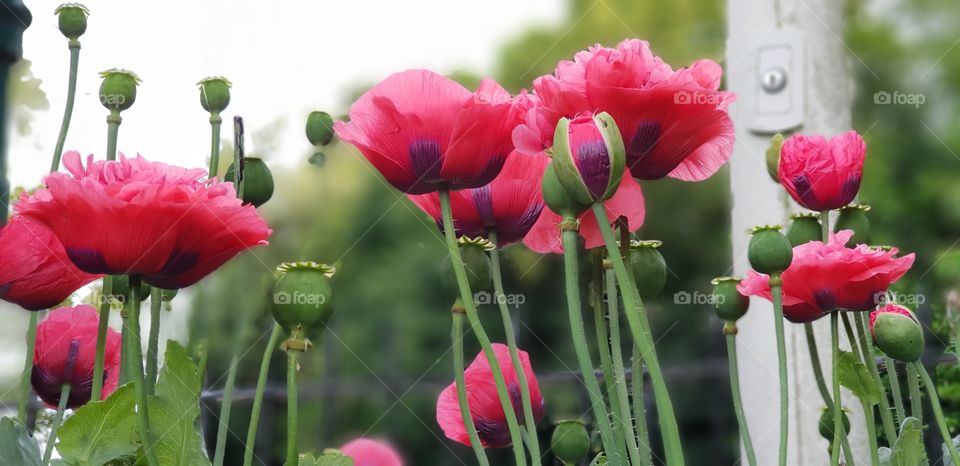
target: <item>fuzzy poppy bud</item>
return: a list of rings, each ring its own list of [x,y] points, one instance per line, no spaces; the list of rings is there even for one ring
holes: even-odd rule
[[[662,242],[654,240],[648,241],[631,241],[630,248],[630,263],[638,291],[642,299],[648,299],[654,297],[660,293],[665,285],[667,274],[667,268],[663,257],[658,250]]]
[[[807,213],[791,215],[791,222],[787,230],[786,235],[791,245],[795,247],[813,241],[822,241],[822,227],[817,214]]]
[[[219,114],[230,104],[230,90],[232,83],[224,77],[209,77],[202,80],[197,83],[200,89],[200,101],[201,105],[207,112]]]
[[[752,228],[751,232],[752,236],[748,248],[748,258],[752,268],[759,273],[768,274],[780,273],[787,269],[792,261],[793,252],[792,247],[787,237],[780,232],[780,225],[771,225]]]
[[[769,146],[765,154],[766,167],[769,175],[776,183],[780,183],[778,172],[780,160],[781,147],[784,143],[784,139],[783,135],[778,133],[772,138]]]
[[[103,106],[112,112],[119,112],[127,109],[131,107],[136,99],[137,87],[141,81],[139,77],[131,71],[119,69],[110,69],[100,73],[102,80],[99,92],[100,101]]]
[[[595,115],[588,113],[581,113],[572,119],[562,118],[557,124],[554,135],[553,146],[551,150],[557,177],[561,185],[581,204],[589,205],[611,198],[617,190],[625,170],[625,149],[619,129],[611,116],[605,112]]]
[[[741,278],[731,277],[717,277],[710,282],[714,285],[713,296],[713,303],[715,311],[719,318],[725,322],[735,322],[745,315],[749,307],[750,302],[748,297],[740,293],[737,288],[741,281]]]
[[[262,159],[255,157],[245,157],[243,164],[243,203],[250,204],[259,207],[271,199],[275,189],[275,185],[272,173],[267,165]],[[228,182],[234,182],[235,176],[235,163],[231,163],[224,176],[224,180]]]
[[[832,415],[832,409],[826,407],[822,412],[818,422],[818,431],[822,437],[832,442],[834,438],[834,419]],[[845,432],[849,432],[851,427],[849,418],[844,410],[841,409],[841,421],[844,428]]]
[[[129,283],[129,276],[125,275],[116,275],[109,278],[112,282],[111,295],[114,299],[121,303],[125,302],[128,297],[130,292]],[[140,301],[146,300],[150,295],[151,286],[141,281],[139,289],[139,295]]]
[[[308,330],[325,325],[332,312],[332,307],[329,302],[332,291],[330,281],[336,271],[334,267],[314,262],[282,263],[277,269],[280,276],[274,288],[272,313],[277,323],[291,333],[300,326]]]
[[[869,244],[871,239],[870,229],[870,225],[867,213],[870,209],[870,205],[860,204],[841,207],[834,229],[834,233],[843,230],[852,230],[854,233],[852,237],[852,244]]]
[[[87,18],[89,14],[89,10],[84,6],[78,3],[67,3],[59,6],[54,13],[58,16],[58,25],[59,29],[63,35],[72,41],[76,41],[79,37],[84,34],[87,28]]]
[[[554,212],[564,216],[575,217],[589,209],[590,204],[585,204],[581,202],[567,190],[561,184],[556,172],[555,163],[551,162],[545,170],[542,182],[542,191],[545,204]]]
[[[458,240],[460,254],[464,264],[470,289],[476,292],[482,292],[491,286],[490,263],[487,253],[494,248],[493,244],[483,238],[469,238],[462,235]],[[443,278],[443,283],[448,290],[457,290],[454,271],[449,257],[444,263]]]
[[[308,115],[306,126],[306,136],[310,143],[315,146],[324,146],[331,143],[334,136],[333,123],[333,119],[328,113],[321,111],[313,111]]]
[[[591,445],[591,440],[586,428],[583,423],[577,420],[565,420],[557,423],[552,434],[551,445],[551,449],[555,456],[565,464],[570,465],[576,464],[589,453]]]
[[[922,328],[911,311],[904,307],[892,304],[888,304],[870,313],[870,328],[878,348],[891,358],[903,362],[913,362],[918,360],[923,352],[924,340]]]

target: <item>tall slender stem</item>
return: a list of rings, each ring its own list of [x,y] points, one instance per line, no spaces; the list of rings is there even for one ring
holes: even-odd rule
[[[150,328],[148,340],[148,345],[146,367],[146,381],[148,394],[152,395],[157,381],[158,367],[159,341],[160,316],[162,304],[161,290],[156,287],[151,287],[151,291],[150,300],[151,304],[150,311]]]
[[[250,416],[250,422],[245,443],[246,444],[243,466],[251,466],[254,454],[254,449],[261,411],[264,393],[268,376],[271,358],[277,347],[282,331],[282,327],[275,323],[273,327],[266,347],[262,359],[255,393]]]
[[[867,438],[871,453],[871,462],[872,466],[879,466],[879,461],[877,436],[873,405],[860,400],[862,409],[864,413],[865,426],[867,434]],[[864,361],[867,365],[866,360],[870,356],[864,356],[860,348],[858,348],[858,341],[847,313],[842,311],[840,315],[845,332],[853,354],[857,360]],[[896,437],[889,439],[891,446]],[[860,344],[864,351],[868,351],[862,344]]]
[[[107,145],[106,160],[111,161],[116,160],[117,146],[118,135],[119,127],[122,121],[119,111],[111,110],[111,113],[107,116],[108,130]]]
[[[724,327],[724,332],[727,345],[731,390],[735,412],[738,421],[741,439],[743,443],[747,458],[747,461],[750,466],[756,466],[757,462],[745,416],[743,411],[741,394],[739,381],[738,362],[736,346],[736,337],[737,329],[735,323],[729,322]]]
[[[214,459],[213,466],[222,466],[224,460],[227,436],[230,430],[229,425],[232,403],[233,392],[235,385],[237,368],[239,364],[239,358],[235,355],[232,359],[228,370],[228,374],[221,402],[221,408],[219,416]]]
[[[632,374],[632,394],[633,412],[637,438],[637,442],[640,447],[641,465],[647,465],[651,464],[652,458],[652,450],[650,443],[648,432],[646,414],[644,382],[644,365],[638,347],[634,343],[632,351],[632,366],[631,370]]]
[[[91,400],[97,401],[101,399],[101,395],[104,378],[104,369],[105,347],[112,301],[113,301],[112,287],[113,279],[111,276],[105,276],[102,280],[102,285],[101,300],[99,304],[99,319],[96,350],[91,393]]]
[[[672,404],[659,363],[643,305],[635,284],[629,277],[627,269],[621,256],[607,214],[601,202],[593,205],[593,211],[603,236],[608,254],[613,264],[616,277],[622,291],[625,312],[634,341],[639,347],[641,356],[647,367],[653,387],[661,433],[668,464],[672,466],[684,465],[683,452],[679,435],[679,430]]]
[[[612,269],[605,270],[610,332],[610,342],[614,375],[615,394],[621,411],[619,416],[631,463],[638,466],[642,464],[636,437],[633,427],[628,391],[626,381],[626,375],[622,351],[622,346],[620,332],[620,323],[618,295],[615,273]]]
[[[443,221],[443,228],[446,240],[459,289],[469,323],[481,346],[490,366],[501,405],[509,428],[513,450],[517,466],[526,466],[526,461],[524,448],[516,413],[505,383],[503,373],[490,341],[480,321],[470,286],[467,280],[466,270],[457,244],[450,200],[449,190],[441,190],[439,194],[440,198]]]
[[[897,437],[897,431],[889,401],[872,352],[872,342],[868,339],[865,328],[866,322],[861,311],[854,313],[857,335],[856,339],[859,343],[862,360],[866,366],[876,385],[881,391],[880,405],[879,409],[885,437],[887,438],[889,444],[893,445]],[[849,340],[852,348],[854,345],[854,339]],[[846,315],[844,313],[845,325],[848,324]]]
[[[916,361],[909,364],[919,375],[924,384],[937,425],[945,445],[946,445],[952,461],[953,465],[960,465],[960,457],[948,430],[939,400],[935,385],[933,383],[925,367],[920,362]]]
[[[74,105],[76,90],[80,45],[79,40],[70,40],[69,46],[70,52],[70,72],[68,80],[68,90],[64,113],[62,120],[60,131],[54,152],[50,170],[52,172],[59,170],[60,161],[71,120]]]
[[[593,252],[594,259],[592,283],[593,287],[592,306],[594,310],[594,319],[598,350],[600,362],[604,376],[603,393],[601,398],[605,398],[609,401],[612,424],[612,432],[617,445],[613,451],[607,452],[608,458],[615,463],[626,461],[627,455],[625,443],[625,438],[621,433],[621,408],[618,397],[614,395],[614,376],[607,321],[607,310],[604,301],[604,275],[603,254],[602,250]]]
[[[884,364],[891,389],[891,393],[894,403],[896,417],[895,421],[898,426],[906,416],[899,380],[896,367],[896,362],[888,356],[884,356]]]
[[[462,301],[458,300],[453,309],[452,328],[452,338],[455,382],[457,391],[457,397],[462,419],[479,465],[488,466],[489,462],[486,456],[485,450],[479,438],[470,410],[466,388],[463,342],[463,323],[464,317],[462,305]]]
[[[29,401],[32,397],[32,390],[31,381],[36,338],[39,319],[39,312],[29,312],[30,316],[26,336],[26,340],[27,346],[23,369],[20,381],[20,396],[18,402],[18,419],[26,425],[28,415]]]
[[[827,388],[820,363],[819,353],[813,328],[811,323],[803,324],[812,367],[817,385],[819,391],[827,409],[833,410],[833,400]],[[845,428],[841,438],[841,444],[846,462],[846,466],[853,466],[855,463],[846,433]]]
[[[129,295],[125,305],[126,314],[124,318],[128,335],[127,340],[122,343],[128,347],[127,354],[135,388],[137,408],[142,445],[145,455],[150,466],[160,466],[153,448],[153,443],[149,417],[149,407],[147,401],[147,388],[144,375],[143,358],[141,347],[140,318],[140,290],[141,280],[139,276],[129,275]]]
[[[833,446],[831,454],[831,466],[837,466],[839,463],[839,450],[837,447],[843,434],[842,429],[843,429],[841,409],[841,398],[839,376],[839,372],[833,369],[832,374],[833,400],[833,411],[834,433]],[[837,367],[840,358],[839,339],[839,311],[835,311],[831,313],[831,334],[833,367]]]
[[[293,349],[287,349],[287,440],[286,461],[285,466],[298,466],[299,462],[298,435],[298,400],[297,377],[299,368],[298,357],[298,351]]]
[[[830,227],[829,214],[829,210],[820,212],[821,234],[821,241],[826,244],[829,240]]]
[[[58,407],[53,421],[51,425],[51,430],[46,445],[42,462],[42,466],[48,466],[50,463],[54,446],[56,442],[58,430],[62,422],[71,391],[71,384],[63,384],[61,391]]]
[[[782,281],[779,273],[770,274],[769,280],[774,310],[774,322],[777,346],[779,376],[780,416],[779,463],[782,466],[786,465],[789,422],[788,375],[783,310],[782,300],[783,296],[782,289]]]
[[[922,396],[920,391],[918,379],[919,375],[913,364],[906,364],[906,373],[910,397],[911,410],[910,415],[923,422]]]
[[[220,143],[220,136],[222,119],[219,113],[212,113],[209,120],[211,127],[211,144],[208,177],[213,178],[218,175],[219,167]],[[234,168],[238,170],[239,166]]]
[[[526,428],[526,434],[529,439],[528,446],[532,464],[536,466],[541,465],[541,456],[535,416],[534,417],[529,389],[528,381],[519,356],[519,352],[512,320],[507,304],[501,269],[497,231],[491,228],[488,232],[488,240],[493,244],[494,248],[490,253],[491,265],[491,274],[493,279],[496,301],[498,305],[512,362],[520,390],[524,424]]]

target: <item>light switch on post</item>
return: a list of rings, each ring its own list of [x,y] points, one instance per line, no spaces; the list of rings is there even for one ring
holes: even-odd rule
[[[756,79],[753,115],[749,125],[751,132],[762,134],[773,134],[799,128],[803,123],[805,108],[804,94],[805,78],[803,35],[799,30],[792,28],[780,28],[766,35],[757,45],[755,51],[755,63]]]

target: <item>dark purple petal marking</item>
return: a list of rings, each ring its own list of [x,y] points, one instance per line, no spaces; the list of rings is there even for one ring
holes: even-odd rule
[[[822,210],[822,203],[817,198],[809,179],[804,173],[796,176],[791,180],[800,202],[806,207],[812,210]]]
[[[861,176],[858,174],[850,177],[844,182],[841,188],[841,198],[837,202],[845,205],[853,201],[857,194],[858,193],[861,181]]]
[[[595,199],[599,199],[603,197],[608,185],[610,176],[610,159],[606,145],[602,140],[581,143],[575,149],[574,155],[577,167],[584,182],[588,190]]]
[[[496,227],[496,219],[494,215],[492,195],[489,184],[472,190],[471,193],[473,203],[485,227]]]
[[[831,290],[827,289],[821,289],[814,292],[814,298],[818,307],[819,307],[822,312],[827,313],[837,310],[838,304],[837,298]]]
[[[193,251],[189,251],[174,249],[171,253],[158,275],[167,276],[177,275],[185,273],[196,265],[199,257],[199,253]]]
[[[83,271],[93,274],[109,274],[114,275],[123,273],[126,271],[113,270],[109,267],[103,255],[97,250],[91,248],[75,247],[64,248],[68,256],[77,267]]]
[[[650,153],[660,138],[661,132],[661,124],[657,121],[642,121],[633,135],[628,142],[626,149],[628,163],[633,163],[641,160]]]
[[[411,143],[409,149],[409,156],[413,173],[417,178],[416,184],[429,184],[436,183],[441,181],[440,172],[442,166],[440,146],[438,142],[430,140],[416,140]]]
[[[498,448],[502,448],[511,445],[512,441],[510,436],[509,427],[505,421],[498,421],[478,416],[474,416],[474,422],[478,436],[482,444],[489,447]]]

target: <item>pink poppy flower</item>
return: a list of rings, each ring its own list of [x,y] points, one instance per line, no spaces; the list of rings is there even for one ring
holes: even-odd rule
[[[400,455],[388,443],[365,438],[359,438],[349,442],[339,449],[346,456],[354,459],[354,466],[403,466],[403,461]]]
[[[727,109],[735,94],[719,91],[722,68],[711,60],[699,60],[689,67],[675,70],[652,53],[647,42],[634,39],[623,41],[615,48],[596,46],[576,54],[574,61],[562,61],[553,74],[535,79],[534,88],[543,105],[530,110],[525,121],[514,134],[517,147],[527,151],[541,151],[550,147],[554,127],[561,117],[571,118],[581,112],[607,112],[614,118],[621,132],[627,153],[627,166],[635,178],[651,180],[667,176],[689,181],[699,181],[709,177],[728,161],[732,153],[735,134]]]
[[[34,391],[48,406],[55,407],[59,404],[62,386],[69,383],[71,387],[67,408],[74,409],[90,402],[99,320],[97,313],[91,305],[56,308],[38,325],[31,380]],[[118,386],[119,374],[121,337],[118,332],[108,329],[105,351],[102,399],[106,399]]]
[[[780,182],[795,201],[805,208],[815,211],[838,209],[852,202],[859,190],[866,153],[866,145],[861,136],[855,131],[850,131],[828,139],[818,136],[809,136],[795,135],[786,140],[782,146],[778,172]]]
[[[82,272],[72,263],[57,237],[43,224],[17,214],[4,227],[0,228],[0,260],[4,264],[0,271],[0,299],[15,303],[28,310],[37,311],[52,307],[64,301],[79,288],[95,280],[101,276]]]
[[[401,191],[411,194],[421,194],[447,189],[479,188],[494,179],[513,150],[512,131],[533,102],[527,97],[514,98],[493,80],[485,79],[473,93],[454,81],[428,70],[410,70],[391,75],[362,96],[350,109],[350,122],[336,122],[333,127],[340,138],[356,146],[389,183]]]
[[[465,371],[467,398],[474,424],[483,447],[502,448],[512,445],[504,411],[501,407],[492,372],[485,355],[481,352]],[[470,447],[470,440],[460,411],[455,384],[451,384],[442,391],[437,402],[437,421],[448,438]],[[512,406],[521,425],[525,422],[517,378],[507,346],[495,343],[493,347],[511,397]],[[526,352],[520,351],[519,355],[528,383],[535,423],[539,423],[544,415],[544,403],[535,374],[531,366]]]
[[[544,208],[541,187],[542,177],[550,159],[543,155],[528,155],[520,153],[514,153],[507,159],[500,174],[490,183],[482,187],[451,192],[451,207],[457,236],[466,236],[470,238],[487,237],[489,230],[496,230],[499,248],[521,240],[534,225]],[[442,231],[442,219],[438,192],[420,195],[409,195],[410,199],[425,212],[433,218]]]
[[[850,230],[843,230],[832,235],[827,244],[817,241],[812,241],[793,248],[793,261],[787,270],[782,273],[784,316],[792,322],[799,323],[811,322],[833,311],[863,311],[872,309],[878,305],[889,286],[901,278],[913,264],[915,258],[914,254],[896,258],[897,249],[886,251],[861,244],[851,248],[846,245],[854,233]],[[737,287],[741,294],[748,296],[760,296],[770,301],[771,295],[768,276],[750,270],[746,277]]]
[[[94,161],[91,154],[84,168],[78,152],[67,152],[62,159],[70,174],[54,173],[45,178],[46,188],[22,199],[15,207],[21,214],[47,225],[63,244],[67,255],[77,267],[89,273],[117,275],[140,275],[147,284],[167,289],[183,288],[198,281],[244,250],[265,243],[271,231],[252,205],[244,206],[236,196],[232,184],[203,179],[207,173],[201,169],[187,169],[149,161],[141,157],[129,159],[122,156],[116,161]]]

